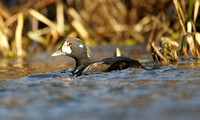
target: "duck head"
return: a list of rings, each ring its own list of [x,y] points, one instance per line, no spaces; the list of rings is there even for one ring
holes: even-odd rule
[[[80,68],[89,64],[92,62],[92,55],[90,49],[86,46],[85,42],[78,38],[67,38],[59,49],[59,50],[53,53],[52,56],[57,56],[64,55],[69,56],[75,59],[76,63],[76,69],[80,69]]]

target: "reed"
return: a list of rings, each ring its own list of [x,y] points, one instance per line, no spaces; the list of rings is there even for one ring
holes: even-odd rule
[[[10,47],[8,42],[8,38],[10,31],[8,27],[7,27],[3,18],[3,16],[7,17],[8,15],[7,16],[6,12],[1,11],[0,18],[0,37],[1,35],[0,40],[0,53],[1,53],[3,57],[7,57],[8,55],[8,51],[9,53]],[[2,8],[1,9],[2,11]]]
[[[181,43],[178,43],[174,41],[168,37],[165,37],[165,39],[161,39],[162,44],[162,48],[159,49],[159,47],[155,46],[153,42],[152,42],[151,46],[152,50],[152,56],[155,62],[157,62],[167,64],[173,62],[177,62],[179,59],[177,54],[179,53],[180,57],[182,55],[184,55],[184,57],[200,57],[200,49],[199,38],[200,40],[199,32],[196,31],[196,26],[197,28],[198,22],[196,25],[197,14],[198,16],[199,4],[199,0],[195,0],[195,3],[193,0],[189,0],[187,12],[187,17],[185,17],[186,15],[186,13],[184,13],[180,4],[178,1],[179,0],[173,0],[174,6],[175,6],[178,17],[178,19],[182,29],[181,40],[182,38]],[[159,50],[159,54],[158,52]]]
[[[185,55],[189,50],[189,52],[193,51],[192,55],[199,56],[199,32],[196,31],[199,7],[199,0],[192,0],[185,4],[189,6],[187,10],[183,10],[181,5],[178,0],[172,0],[179,19],[179,24],[175,21],[173,21],[165,11],[169,11],[174,8],[167,8],[172,4],[170,0],[161,1],[159,0],[155,0],[155,2],[148,2],[145,0],[139,0],[141,1],[133,0],[125,1],[121,0],[115,1],[117,0],[79,0],[81,1],[73,0],[68,1],[62,0],[42,0],[40,1],[28,1],[15,6],[9,10],[6,6],[0,3],[0,32],[1,36],[0,52],[1,56],[8,57],[19,56],[23,56],[28,52],[27,48],[34,48],[33,52],[38,50],[36,49],[41,49],[45,50],[61,43],[65,37],[79,37],[85,41],[88,45],[107,44],[130,45],[140,43],[147,43],[147,51],[151,48],[157,48],[157,42],[162,42],[163,44],[162,48],[168,47],[163,51],[169,50],[170,46],[179,53]],[[179,43],[179,47],[177,49],[170,40],[179,40],[181,35],[182,40],[187,42],[183,45]],[[188,31],[187,24],[191,26],[191,32]],[[192,40],[189,37],[190,35],[185,33],[191,33]],[[153,41],[154,47],[150,46]],[[182,32],[180,32],[179,25],[181,28]],[[164,41],[160,39],[164,37]],[[170,61],[167,57],[166,61]]]
[[[24,23],[23,13],[21,12],[19,13],[18,14],[18,18],[17,22],[18,20],[17,24],[16,31],[15,35],[16,45],[17,56],[22,56],[22,35]]]

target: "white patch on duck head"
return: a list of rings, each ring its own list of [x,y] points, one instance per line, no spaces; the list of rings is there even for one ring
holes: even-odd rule
[[[89,59],[91,56],[87,51],[87,55]]]
[[[65,46],[67,47],[62,48],[62,51],[67,53],[70,54],[72,53],[72,50],[70,46]]]
[[[86,47],[87,51],[87,56],[88,58],[92,58],[92,54],[89,47]]]
[[[62,52],[64,52],[70,54],[72,53],[72,50],[70,46],[68,45],[70,45],[69,41],[66,40],[64,43],[64,44],[62,48]]]
[[[64,44],[65,45],[66,45],[67,47],[68,43],[66,40]]]
[[[78,46],[81,48],[83,48],[83,45],[81,44]]]

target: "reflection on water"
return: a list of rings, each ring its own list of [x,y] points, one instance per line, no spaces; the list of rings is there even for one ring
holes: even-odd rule
[[[182,61],[175,65],[159,66],[151,71],[140,69],[131,68],[119,71],[114,71],[107,73],[92,73],[78,77],[72,77],[71,72],[73,69],[71,63],[74,61],[63,58],[52,58],[45,54],[41,58],[41,54],[28,59],[24,59],[20,61],[3,61],[0,67],[0,113],[1,119],[37,119],[41,120],[46,119],[59,119],[63,120],[68,119],[86,119],[90,120],[107,119],[124,119],[131,120],[133,119],[142,120],[146,119],[151,120],[158,120],[162,119],[170,120],[174,119],[178,120],[199,119],[200,103],[200,63],[197,61]],[[150,68],[153,66],[145,66]]]
[[[11,59],[12,60],[6,59],[0,59],[0,80],[5,79],[13,78],[17,78],[27,76],[31,74],[42,73],[44,73],[48,71],[65,69],[66,68],[70,68],[74,66],[73,60],[68,57],[67,58],[63,56],[64,57],[55,58],[51,57],[51,55],[43,53],[32,56],[31,56],[27,58],[23,58]]]

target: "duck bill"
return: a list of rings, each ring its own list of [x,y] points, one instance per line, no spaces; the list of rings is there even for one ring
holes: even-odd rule
[[[60,50],[57,51],[52,54],[52,56],[56,56],[65,55],[65,53]]]

